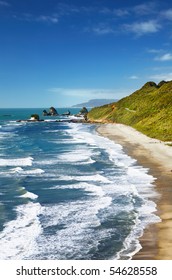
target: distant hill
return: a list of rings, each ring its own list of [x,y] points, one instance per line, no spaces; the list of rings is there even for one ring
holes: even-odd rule
[[[97,108],[94,108],[89,112],[88,117],[91,121],[108,122],[115,122],[124,124],[129,125],[135,128],[150,137],[159,139],[163,141],[172,141],[172,81],[167,82],[163,81],[158,84],[152,82],[148,82],[140,89],[136,91],[131,95],[124,98],[115,103],[109,105],[105,105]]]
[[[78,108],[83,107],[94,107],[101,106],[107,104],[112,103],[117,101],[117,99],[92,99],[87,102],[74,105],[71,107],[80,107]]]

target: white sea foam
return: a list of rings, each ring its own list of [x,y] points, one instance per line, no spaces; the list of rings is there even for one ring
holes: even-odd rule
[[[30,203],[18,206],[17,206],[16,210],[17,214],[17,218],[11,221],[6,224],[4,230],[0,234],[0,260],[18,260],[23,259],[29,255],[34,253],[33,250],[36,243],[36,239],[42,231],[38,217],[39,213],[40,215],[41,207],[39,203],[28,202]]]
[[[103,197],[105,194],[106,196],[105,192],[101,186],[94,185],[86,182],[83,182],[74,184],[66,185],[60,185],[54,186],[48,189],[82,189],[87,192],[91,194],[89,195],[94,195],[96,196]]]
[[[156,211],[156,204],[148,199],[153,198],[158,196],[152,185],[155,180],[152,176],[148,174],[148,169],[136,165],[137,161],[124,153],[121,145],[116,144],[112,141],[96,134],[92,134],[92,139],[90,143],[94,143],[94,145],[103,150],[107,152],[109,156],[109,160],[116,166],[123,168],[124,173],[119,176],[115,176],[113,172],[108,178],[110,181],[114,181],[114,187],[118,193],[125,195],[126,199],[130,198],[132,203],[134,203],[135,199],[134,197],[140,197],[142,204],[141,206],[137,206],[138,215],[136,219],[135,224],[131,233],[126,239],[124,243],[124,247],[116,258],[120,258],[127,253],[129,258],[137,251],[141,248],[138,240],[147,224],[159,222],[161,220],[154,214]],[[82,132],[81,126],[77,126],[71,129],[71,136],[73,133],[73,138],[77,140],[83,138],[87,139],[86,134],[88,133]],[[125,206],[125,210],[131,211],[133,207],[131,203],[128,208]],[[112,194],[113,190],[110,188],[108,188],[107,193]],[[123,205],[118,205],[118,211],[122,207],[124,207]],[[135,243],[135,248],[130,245]],[[82,177],[78,177],[79,180],[82,181]],[[130,253],[129,248],[132,248]],[[89,134],[88,140],[90,136]],[[106,187],[110,185],[106,185]]]
[[[37,168],[39,169],[35,169],[25,170],[21,167],[17,167],[13,168],[7,171],[2,171],[1,170],[0,175],[7,177],[11,177],[14,173],[15,174],[18,176],[20,175],[21,176],[28,176],[26,175],[33,176],[37,176],[41,174],[45,173],[45,171],[41,169]]]
[[[92,146],[93,146],[97,145],[96,144],[95,140],[91,133],[84,130],[83,131],[83,127],[82,124],[74,124],[70,123],[69,125],[70,129],[68,130],[67,131],[70,136],[75,140],[73,141],[82,141],[80,142],[88,144]]]
[[[21,197],[25,198],[29,198],[33,200],[34,200],[38,198],[38,196],[30,192],[26,192],[26,193],[20,196]]]
[[[31,157],[25,157],[27,158],[22,158],[6,159],[0,159],[0,166],[32,166],[32,164],[33,158]]]
[[[73,202],[66,204],[61,204],[54,206],[50,205],[43,208],[41,214],[43,218],[42,225],[45,230],[50,227],[61,225],[62,229],[57,231],[52,235],[47,236],[42,234],[37,239],[37,245],[34,249],[35,255],[44,256],[49,259],[71,259],[75,258],[79,259],[82,258],[84,253],[87,254],[89,250],[93,247],[97,247],[99,238],[95,236],[94,232],[94,228],[100,226],[101,224],[100,220],[97,215],[100,210],[108,207],[112,199],[99,195],[96,200],[95,196],[92,200],[86,201],[79,201]],[[101,230],[101,236],[106,236],[105,232]],[[49,250],[45,250],[46,247]],[[34,255],[32,257],[34,260]]]
[[[91,133],[84,130],[82,126],[82,124],[78,124],[75,126],[74,124],[70,124],[70,128],[67,132],[73,137],[74,141],[81,141],[79,140],[85,141],[85,143],[91,147],[95,147],[103,149],[109,154],[109,159],[116,165],[122,167],[127,167],[132,165],[137,162],[135,161],[137,160],[133,159],[124,153],[121,145],[117,144],[110,140],[104,137],[100,136],[96,133],[94,131],[91,135]]]
[[[10,136],[10,133],[15,133],[16,126],[17,127],[23,125],[20,123],[14,123],[10,122],[8,123],[4,126],[3,127],[3,132],[5,132],[9,134]]]
[[[26,125],[26,123],[13,121],[9,121],[9,124],[6,125],[13,126],[15,127],[16,126],[22,126]]]
[[[92,181],[106,183],[110,183],[111,181],[107,178],[99,174],[95,174],[94,175],[90,175],[86,176],[88,175],[83,176],[85,175],[79,176],[73,176],[63,175],[58,178],[58,180],[63,180],[68,181],[73,180],[85,182]]]
[[[19,167],[15,167],[17,168],[13,168],[9,171],[11,171],[11,173],[19,173],[23,171],[23,168]]]
[[[24,169],[20,167],[15,167],[17,168],[14,168],[10,170],[12,174],[13,173],[16,173],[22,175],[36,175],[44,173],[45,171],[41,169],[37,168],[38,169],[24,170]]]
[[[63,228],[47,238],[48,236],[40,235],[38,239],[37,249],[35,246],[35,254],[44,255],[48,253],[48,259],[55,259],[59,258],[62,259],[83,258],[83,253],[88,254],[89,250],[97,248],[100,240],[101,239],[110,237],[112,229],[102,229],[98,231],[94,231],[94,228],[99,227],[103,221],[106,221],[109,216],[125,211],[129,213],[134,209],[132,202],[132,196],[134,189],[130,191],[131,198],[129,195],[129,191],[125,193],[125,189],[116,188],[113,184],[107,184],[106,187],[93,185],[93,184],[86,183],[79,182],[81,183],[64,186],[54,186],[54,188],[75,188],[81,188],[89,192],[92,198],[88,200],[72,202],[53,206],[52,205],[42,208],[43,222],[44,229],[59,225]],[[143,225],[136,215],[136,223],[131,234],[126,239],[124,243],[124,248],[116,258],[121,258],[125,248],[125,250],[128,257],[134,252],[132,246],[132,252],[127,251],[131,244],[139,236],[143,229]],[[119,206],[119,204],[112,203],[112,192],[115,196],[119,194],[129,196],[128,204]],[[136,251],[140,248],[139,242],[136,242]],[[144,209],[147,211],[153,211],[155,205],[152,205],[152,209]],[[49,252],[45,252],[45,247],[49,248]],[[103,211],[101,215],[99,216],[100,211]],[[116,230],[114,227],[113,234]],[[152,219],[153,223],[156,220]]]
[[[89,150],[83,149],[78,149],[73,151],[65,153],[59,155],[58,158],[59,161],[68,162],[75,164],[78,162],[82,162],[82,164],[86,163],[84,164],[92,163],[95,161],[91,159],[92,154],[91,150],[87,149]]]
[[[138,214],[132,229],[129,235],[125,239],[123,244],[123,248],[113,257],[116,259],[131,259],[142,247],[139,241],[139,236],[140,238],[143,234],[144,230],[149,224],[157,223],[161,222],[161,220],[158,216],[154,214],[156,210],[156,205],[153,201],[145,200],[144,199],[144,204],[139,208],[138,209]]]
[[[36,160],[35,163],[42,166],[43,165],[53,165],[59,163],[59,161],[56,157],[56,159],[49,159],[45,160],[47,159],[43,160],[42,159],[40,160]]]
[[[58,120],[54,119],[45,119],[44,121],[49,123],[50,122],[56,122]]]
[[[26,192],[22,195],[19,196],[25,198],[29,198],[33,200],[34,200],[38,198],[38,195],[37,195],[33,193],[28,191],[23,187],[22,190],[23,190]]]

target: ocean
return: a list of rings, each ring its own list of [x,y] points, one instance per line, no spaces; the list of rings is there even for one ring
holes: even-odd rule
[[[160,218],[155,215],[156,205],[153,199],[157,194],[154,185],[155,178],[148,174],[149,170],[138,165],[137,161],[126,154],[121,146],[108,139],[101,136],[96,132],[96,125],[92,124],[61,122],[54,122],[62,117],[40,117],[47,121],[41,122],[16,122],[16,120],[30,118],[30,114],[37,113],[41,115],[42,109],[0,109],[0,260],[105,260],[112,259],[125,260],[130,259],[141,247],[138,239],[149,224],[158,222]],[[80,109],[70,108],[71,113],[77,113]],[[56,109],[60,114],[67,109]],[[63,117],[64,120],[68,120],[72,117]]]

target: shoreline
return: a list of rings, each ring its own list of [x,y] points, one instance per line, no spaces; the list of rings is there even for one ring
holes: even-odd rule
[[[144,167],[149,168],[149,174],[153,176],[156,180],[153,185],[159,196],[158,198],[151,199],[156,203],[157,207],[156,214],[161,218],[161,222],[154,224],[150,224],[144,231],[143,236],[139,238],[142,249],[131,258],[134,260],[172,260],[172,148],[159,140],[150,138],[131,127],[121,124],[100,124],[97,129],[97,132],[101,135],[110,139],[123,146],[123,150],[130,156],[136,159],[138,163]]]

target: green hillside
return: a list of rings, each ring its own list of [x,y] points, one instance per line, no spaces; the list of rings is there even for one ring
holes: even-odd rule
[[[90,121],[107,122],[115,122],[124,124],[129,125],[135,128],[150,137],[159,139],[163,141],[172,141],[172,81],[168,82],[161,81],[158,85],[153,82],[146,83],[143,87],[132,94],[122,99],[115,103],[113,103],[99,107],[94,108],[89,112],[88,117]]]

